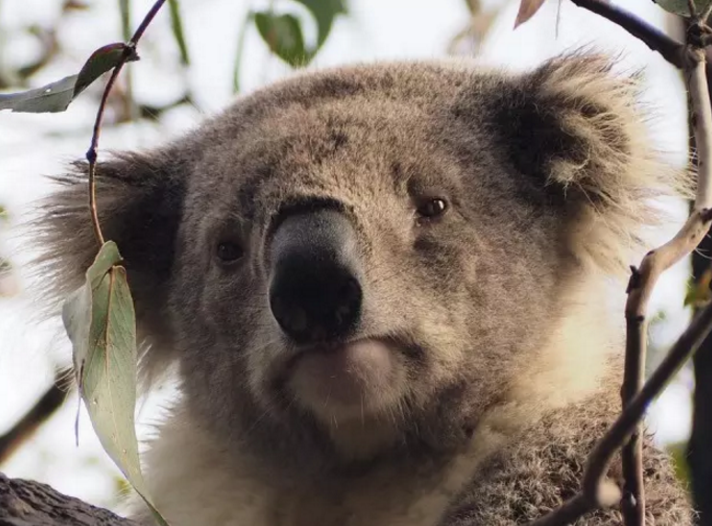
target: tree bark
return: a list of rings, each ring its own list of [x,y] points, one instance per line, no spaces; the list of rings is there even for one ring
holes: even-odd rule
[[[138,526],[134,522],[120,517],[109,511],[92,505],[73,497],[63,495],[47,485],[37,482],[19,479],[9,479],[0,472],[0,526]]]

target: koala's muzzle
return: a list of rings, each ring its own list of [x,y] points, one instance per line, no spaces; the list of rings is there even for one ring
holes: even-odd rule
[[[352,224],[345,214],[331,209],[323,209],[291,214],[281,220],[269,243],[270,272],[269,279],[269,298],[271,311],[283,332],[296,343],[303,344],[336,341],[349,335],[356,328],[361,316],[362,290],[359,278],[358,256],[356,235]]]

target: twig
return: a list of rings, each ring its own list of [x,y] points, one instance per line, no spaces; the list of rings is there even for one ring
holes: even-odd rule
[[[632,13],[604,0],[572,0],[573,3],[579,7],[586,9],[607,19],[624,29],[647,45],[650,49],[659,53],[670,63],[680,69],[685,67],[684,55],[685,45],[660,31]]]
[[[643,386],[645,365],[647,353],[647,343],[646,339],[647,325],[646,317],[649,294],[657,279],[664,269],[660,268],[661,254],[661,250],[647,254],[639,269],[632,267],[627,292],[628,296],[625,310],[626,326],[626,343],[624,377],[621,393],[623,411],[627,408],[633,398]],[[624,482],[621,506],[626,526],[645,526],[645,499],[643,475],[642,426],[639,422],[633,432],[623,446],[622,455],[622,467]]]
[[[646,357],[647,307],[653,289],[660,275],[666,270],[687,256],[702,240],[709,229],[703,209],[712,207],[712,175],[710,171],[710,161],[712,154],[712,116],[705,67],[706,63],[704,49],[692,48],[688,60],[688,88],[695,113],[695,135],[698,146],[698,169],[700,174],[694,208],[691,217],[674,239],[657,250],[646,255],[639,269],[633,268],[628,288],[628,298],[625,311],[627,334],[624,384],[622,390],[623,408],[627,407],[631,400],[642,387]],[[627,526],[644,526],[645,504],[643,481],[642,441],[641,436],[643,427],[639,424],[624,445],[622,457],[625,484],[622,508]]]
[[[695,209],[712,208],[712,109],[709,94],[709,87],[706,72],[706,54],[703,49],[693,49],[688,55],[693,67],[686,79],[693,109],[693,116],[694,132],[697,149],[698,184],[695,205]]]
[[[96,203],[96,171],[97,151],[103,116],[110,92],[125,63],[136,56],[136,46],[150,24],[166,0],[157,0],[142,21],[130,40],[124,48],[122,56],[112,71],[104,90],[94,124],[90,148],[86,153],[86,157],[89,163],[88,171],[89,187],[89,203],[93,228],[98,242],[102,246],[105,241],[100,225]]]
[[[531,526],[562,526],[570,524],[585,514],[603,505],[607,499],[601,497],[601,488],[608,488],[601,484],[614,453],[637,425],[649,405],[687,360],[695,353],[712,329],[712,303],[703,309],[673,346],[668,354],[643,387],[633,398],[589,456],[584,476],[582,493],[578,494],[556,510],[531,524]],[[682,242],[693,239],[690,234],[696,234],[708,227],[712,218],[712,212],[707,210],[693,214],[676,238],[667,245],[673,245],[679,237]]]
[[[645,526],[645,514],[641,428],[640,423],[646,409],[674,375],[699,347],[712,329],[712,304],[701,312],[679,339],[647,383],[643,384],[646,350],[647,306],[654,287],[661,274],[693,251],[706,235],[712,222],[712,111],[708,89],[707,64],[704,46],[709,29],[700,18],[696,20],[694,31],[688,33],[688,42],[684,47],[633,15],[600,0],[572,0],[575,4],[597,13],[620,25],[676,66],[684,68],[694,114],[694,128],[698,149],[698,187],[693,211],[685,224],[673,239],[645,256],[639,269],[633,267],[627,290],[628,297],[625,310],[627,336],[624,380],[621,392],[623,404],[622,412],[589,456],[584,474],[581,492],[561,507],[532,524],[532,526],[559,526],[570,524],[588,512],[608,505],[602,495],[606,494],[610,485],[604,477],[615,452],[623,445],[622,457],[624,480],[624,492],[621,504],[626,526]]]

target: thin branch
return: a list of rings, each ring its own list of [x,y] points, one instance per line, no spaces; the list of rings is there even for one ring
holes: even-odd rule
[[[661,271],[654,274],[653,269],[657,270],[655,255],[659,255],[660,251],[656,253],[649,253],[644,259],[640,270],[633,266],[627,292],[628,296],[625,310],[626,326],[626,343],[624,377],[621,393],[623,411],[627,408],[633,398],[643,387],[647,348],[647,321],[646,317],[648,298],[643,292],[651,290]],[[643,457],[641,436],[643,432],[642,424],[638,423],[635,429],[623,446],[622,455],[622,466],[624,481],[623,494],[621,506],[626,526],[645,526],[645,499],[643,473]]]
[[[105,87],[94,124],[90,148],[86,153],[86,157],[89,163],[88,171],[89,187],[89,201],[92,223],[96,238],[101,246],[105,241],[100,225],[96,203],[96,166],[98,145],[103,117],[109,95],[114,84],[125,63],[136,58],[136,46],[150,24],[166,0],[157,0],[142,21],[123,51],[122,57],[114,68]]]
[[[688,43],[684,47],[631,14],[598,0],[571,0],[576,4],[599,14],[622,26],[676,66],[684,68],[694,114],[694,128],[698,149],[698,187],[693,211],[685,224],[673,239],[645,256],[639,269],[633,267],[627,290],[628,297],[625,310],[627,334],[624,383],[621,390],[623,405],[622,412],[589,456],[584,474],[581,492],[558,509],[535,522],[533,526],[559,526],[570,524],[590,511],[607,506],[601,496],[608,492],[609,483],[604,479],[615,452],[623,445],[624,494],[621,503],[626,526],[645,526],[645,498],[643,481],[642,432],[641,420],[647,407],[703,342],[712,329],[712,304],[707,306],[691,323],[647,382],[643,384],[646,350],[647,308],[654,286],[662,273],[691,253],[706,236],[712,223],[712,110],[709,98],[706,53],[704,47],[709,28],[701,20],[696,20],[694,31],[688,31]]]
[[[605,499],[600,498],[601,482],[615,452],[626,438],[634,429],[650,404],[690,357],[695,353],[712,329],[712,303],[702,310],[674,345],[663,361],[643,387],[633,398],[589,456],[584,476],[582,493],[578,494],[556,510],[533,523],[529,526],[563,526],[572,523],[585,514],[599,507]],[[712,214],[707,210],[703,214],[695,213],[686,226],[688,231],[696,231],[703,225],[709,225]]]
[[[686,78],[694,112],[693,120],[698,150],[698,163],[699,179],[693,213],[688,222],[674,239],[659,249],[646,255],[639,270],[634,268],[630,279],[625,313],[627,330],[625,372],[622,393],[624,410],[642,387],[646,357],[647,311],[648,303],[654,287],[661,274],[689,254],[702,240],[709,229],[709,224],[705,224],[702,210],[712,208],[712,177],[710,163],[712,156],[712,115],[705,67],[706,63],[704,49],[692,48],[689,54]],[[621,503],[626,526],[645,526],[645,499],[643,479],[642,426],[640,422],[624,445],[622,455],[624,481],[624,495]]]
[[[693,112],[694,131],[697,151],[698,184],[694,208],[699,210],[703,208],[712,208],[712,108],[709,93],[708,78],[706,74],[706,53],[701,49],[695,49],[689,54],[689,58],[693,63],[693,69],[687,77],[688,88],[690,95]]]
[[[630,12],[604,0],[572,0],[573,3],[579,7],[586,9],[607,19],[624,29],[647,45],[650,49],[659,53],[670,63],[680,69],[684,68],[685,64],[684,57],[685,45],[677,41]]]

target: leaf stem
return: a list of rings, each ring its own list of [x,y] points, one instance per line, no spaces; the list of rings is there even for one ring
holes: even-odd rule
[[[146,15],[128,43],[124,47],[122,55],[116,66],[114,67],[105,87],[97,113],[94,125],[90,147],[86,154],[89,165],[88,171],[89,187],[89,205],[92,223],[95,236],[100,246],[106,242],[100,224],[96,202],[96,169],[97,153],[103,117],[110,92],[125,63],[136,58],[136,46],[150,24],[166,0],[157,0]]]

